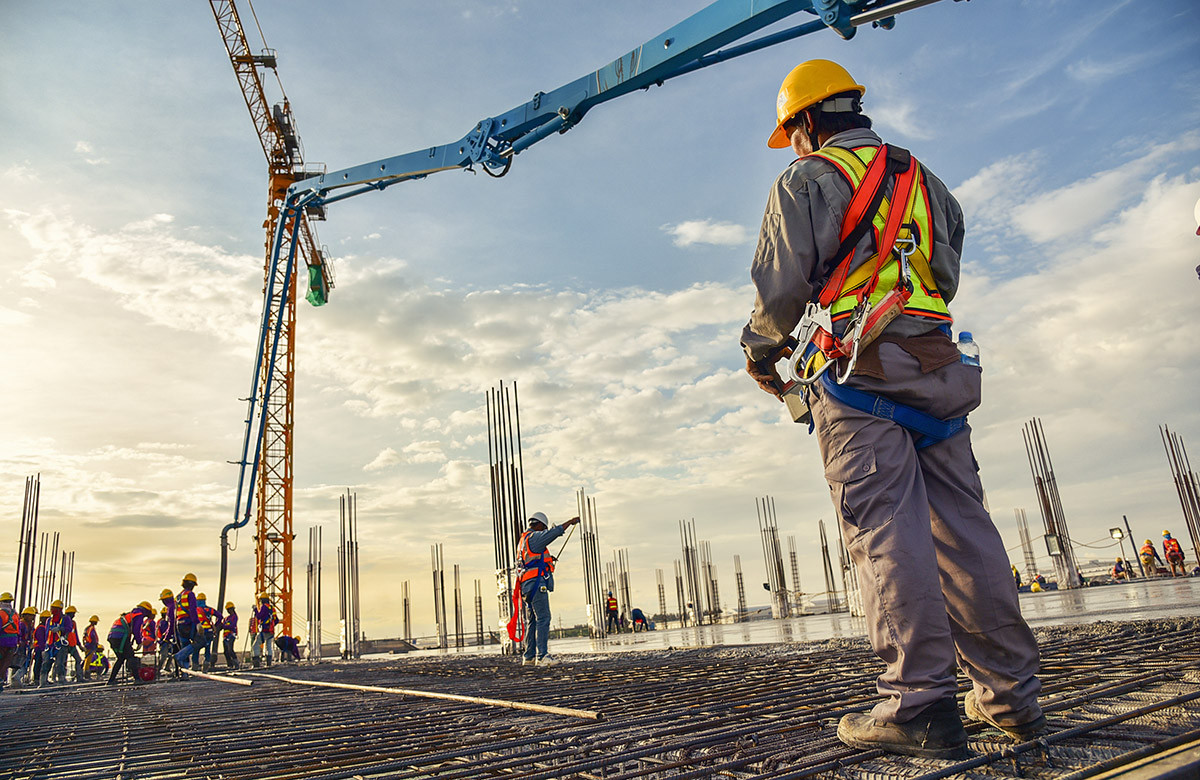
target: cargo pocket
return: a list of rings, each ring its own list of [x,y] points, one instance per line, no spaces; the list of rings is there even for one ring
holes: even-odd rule
[[[861,531],[880,526],[892,518],[892,503],[884,490],[880,490],[874,478],[877,472],[875,453],[873,447],[861,447],[840,452],[825,465],[825,476],[830,488],[834,505],[845,522]]]

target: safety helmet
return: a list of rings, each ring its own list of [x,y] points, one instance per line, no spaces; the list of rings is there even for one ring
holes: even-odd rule
[[[48,610],[43,610],[39,615],[39,617],[44,618],[50,618],[52,613]]]
[[[72,605],[66,608],[65,613],[68,614],[75,614],[78,612],[77,608]]]
[[[829,60],[815,59],[800,64],[789,73],[782,82],[777,98],[777,126],[768,139],[768,147],[773,148],[786,148],[791,144],[784,125],[803,110],[819,103],[827,98],[844,92],[857,91],[861,97],[867,89],[856,82],[843,67]]]
[[[206,600],[206,595],[203,593],[198,593],[197,595],[197,599],[200,600]]]
[[[61,609],[63,606],[63,601],[57,599],[52,602],[51,607],[52,609],[55,608]]]
[[[1144,542],[1144,544],[1148,545],[1152,545],[1153,543],[1151,539],[1146,539]]]
[[[259,602],[265,601],[269,601],[269,596],[265,593],[260,593],[257,598]]]
[[[149,613],[153,614],[153,608],[151,604],[147,601],[143,601],[137,605],[137,607]]]
[[[230,601],[226,603],[225,608],[227,610],[234,610],[235,606],[233,602],[231,601]]]
[[[24,615],[37,616],[37,611],[34,607],[30,606],[23,609],[21,613],[24,617]]]
[[[0,593],[0,601],[14,601],[14,596],[9,592]]]
[[[174,597],[174,593],[169,589],[163,589],[160,594],[160,600],[163,600]]]
[[[191,581],[194,585],[199,583],[194,573],[188,573],[184,575],[183,580],[184,583]]]
[[[99,616],[97,615],[92,615],[89,619],[89,623],[98,623],[99,621]]]
[[[1162,532],[1162,536],[1168,538],[1172,535],[1170,533],[1167,529]]]
[[[550,526],[547,516],[541,512],[535,512],[529,517],[528,522],[530,526],[535,522],[540,522],[544,527],[549,528]]]
[[[1123,562],[1123,558],[1119,556],[1116,559],[1117,562]]]

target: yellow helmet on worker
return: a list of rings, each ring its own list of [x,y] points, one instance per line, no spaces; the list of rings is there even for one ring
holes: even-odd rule
[[[856,82],[843,67],[829,60],[815,59],[800,64],[789,73],[782,82],[777,98],[777,125],[767,141],[770,148],[786,148],[790,146],[790,137],[784,126],[803,110],[816,105],[833,96],[856,90],[861,98],[867,89]],[[838,110],[849,110],[838,106]]]
[[[78,611],[75,606],[71,605],[66,608],[65,613],[68,614],[76,614]]]
[[[197,576],[193,573],[186,573],[183,578],[183,582],[186,583],[190,581],[194,585],[198,584]]]
[[[235,606],[234,602],[230,601],[226,603],[225,608],[227,610],[234,610]]]
[[[100,619],[98,615],[92,615],[89,619],[89,623],[98,623]]]
[[[10,601],[8,602],[14,601],[14,597],[12,593],[8,592],[0,593],[0,601]]]
[[[163,589],[160,593],[160,600],[170,599],[174,599],[174,593],[169,589]]]
[[[153,606],[147,601],[143,601],[138,604],[137,607],[140,608],[148,613],[153,613]]]
[[[50,611],[48,610],[43,610],[39,615],[39,617],[44,618],[49,618],[52,616]]]
[[[31,606],[27,606],[22,610],[21,615],[37,616],[37,610]]]
[[[1165,529],[1162,533],[1163,538],[1164,537],[1170,537],[1171,535],[1169,531]]]
[[[55,608],[61,609],[63,606],[63,601],[57,599],[52,602],[51,607],[52,609]]]

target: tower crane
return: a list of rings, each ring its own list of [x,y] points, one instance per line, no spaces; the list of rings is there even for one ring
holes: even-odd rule
[[[307,300],[315,306],[324,305],[335,282],[327,250],[320,247],[311,221],[324,219],[323,207],[293,210],[284,215],[282,209],[288,188],[296,182],[325,172],[323,166],[306,166],[289,102],[277,75],[277,52],[264,46],[257,55],[252,52],[234,0],[209,0],[212,10],[268,164],[268,199],[265,232],[264,296],[263,313],[281,323],[278,343],[270,355],[258,355],[262,362],[252,393],[263,393],[269,385],[272,389],[257,439],[256,472],[255,593],[266,594],[281,617],[284,632],[292,635],[293,469],[297,264],[282,268],[271,262],[271,250],[282,218],[285,253],[298,254],[307,267]],[[272,106],[263,84],[268,73],[275,78],[283,98]],[[217,608],[222,610],[225,602],[226,534],[222,534],[221,589]],[[243,447],[239,490],[248,464]]]

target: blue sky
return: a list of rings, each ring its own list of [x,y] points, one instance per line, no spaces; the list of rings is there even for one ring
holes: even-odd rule
[[[775,495],[783,534],[799,539],[804,587],[817,589],[816,519],[833,519],[814,443],[742,374],[737,336],[753,301],[747,270],[768,187],[791,156],[766,147],[779,81],[798,61],[821,56],[841,61],[868,89],[863,106],[885,138],[910,148],[956,192],[969,220],[963,286],[951,310],[984,348],[985,405],[972,416],[977,454],[994,517],[1009,546],[1017,544],[1012,508],[1025,506],[1035,529],[1040,526],[1019,429],[1033,415],[1043,418],[1074,538],[1094,544],[1126,513],[1140,537],[1183,525],[1156,427],[1163,422],[1195,441],[1200,242],[1192,214],[1200,189],[1200,12],[1187,2],[1157,2],[1152,13],[1132,2],[944,2],[900,16],[894,31],[864,30],[849,43],[822,32],[598,106],[579,126],[522,154],[502,181],[454,171],[334,205],[318,232],[335,259],[339,284],[326,308],[299,310],[296,535],[321,522],[331,540],[341,490],[358,489],[363,539],[363,590],[368,634],[398,634],[399,580],[412,580],[418,631],[429,632],[428,545],[439,540],[469,580],[491,578],[483,392],[502,379],[520,383],[530,504],[564,520],[580,486],[598,499],[604,548],[629,547],[637,602],[655,608],[654,568],[671,573],[679,519],[695,517],[699,537],[712,539],[726,600],[732,595],[732,554],[740,554],[750,583],[762,576],[753,497]],[[0,7],[0,269],[7,296],[0,304],[7,368],[0,376],[8,432],[0,444],[0,498],[17,528],[24,475],[43,472],[43,521],[76,550],[79,608],[112,614],[194,570],[215,589],[218,530],[231,514],[238,448],[260,296],[266,166],[207,4],[9,2]],[[308,160],[340,168],[460,138],[476,123],[603,65],[702,7],[704,3],[263,3],[255,6],[296,116]],[[568,624],[582,619],[576,561],[568,551],[555,608]],[[234,600],[249,598],[252,561],[247,533],[234,557]],[[253,46],[259,45],[248,5],[239,4]]]

